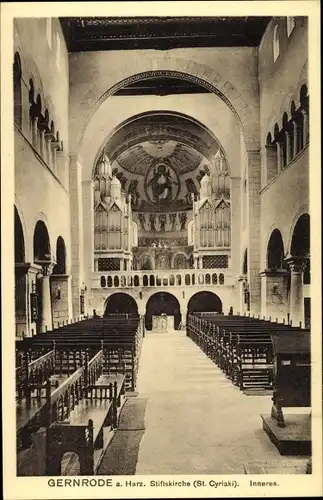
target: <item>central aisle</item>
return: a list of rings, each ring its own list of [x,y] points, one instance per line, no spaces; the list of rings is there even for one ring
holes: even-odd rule
[[[143,344],[137,383],[137,389],[140,397],[148,398],[145,416],[145,432],[141,442],[136,470],[136,474],[221,474],[244,473],[243,463],[254,461],[276,460],[282,458],[263,430],[260,414],[271,412],[271,396],[246,396],[226,378],[219,368],[189,339],[184,331],[173,331],[166,333],[155,333],[147,332]]]

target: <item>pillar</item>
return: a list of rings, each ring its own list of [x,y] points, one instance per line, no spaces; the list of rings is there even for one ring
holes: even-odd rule
[[[48,265],[44,265],[42,271],[42,315],[41,328],[43,332],[47,330],[52,330],[52,308],[51,299],[50,280],[50,276],[52,272],[53,268],[53,264],[48,262]]]
[[[32,140],[32,144],[35,149],[38,150],[38,117],[35,117],[31,118],[31,122]]]
[[[50,277],[50,283],[52,302],[52,316],[54,327],[57,327],[59,322],[61,324],[71,319],[72,317],[72,308],[71,297],[69,292],[70,284],[70,277],[67,275],[57,275],[52,274]]]
[[[292,322],[293,326],[299,326],[300,322],[304,328],[304,300],[303,279],[303,275],[306,265],[306,259],[298,257],[291,257],[286,260],[291,272],[290,279],[290,319]]]
[[[45,145],[45,133],[44,129],[41,129],[40,132],[40,153],[41,157],[45,160],[46,156]]]
[[[50,134],[45,134],[45,143],[46,157],[46,161],[49,168],[52,168],[52,154],[51,145],[52,135]]]
[[[98,271],[98,260],[94,261],[94,213],[93,209],[94,205],[94,190],[93,181],[82,181],[82,201],[84,218],[83,219],[83,242],[84,282],[90,289],[92,277],[92,271]]]
[[[260,269],[260,196],[259,192],[261,187],[261,161],[259,151],[247,151],[246,155],[248,182],[248,211],[247,209],[248,217],[248,280],[250,296],[250,312],[256,315],[260,314],[261,304],[261,281],[259,273]]]
[[[272,321],[278,320],[280,322],[287,320],[288,306],[289,272],[282,269],[267,269],[260,273],[261,279],[261,316],[271,317]]]
[[[239,300],[237,313],[238,311],[242,316],[246,311],[247,313],[247,309],[245,301],[245,296],[244,289],[245,285],[247,282],[247,277],[246,275],[242,275],[238,277],[238,281],[239,287],[238,286],[239,294]]]
[[[84,245],[83,226],[83,214],[82,191],[81,177],[82,175],[82,165],[81,160],[77,154],[70,154],[69,171],[70,199],[71,234],[71,264],[71,277],[73,313],[73,317],[80,317],[80,291],[84,280],[83,275],[83,262],[84,257],[83,252]],[[86,205],[86,217],[93,213],[93,206]],[[86,246],[90,246],[90,241],[88,241]]]
[[[229,267],[236,276],[239,273],[240,267],[240,255],[239,248],[240,250],[241,232],[240,214],[241,208],[241,179],[236,177],[231,179],[231,242],[230,246],[231,250],[231,260],[229,256]]]
[[[286,131],[285,130],[286,142],[286,166],[290,163],[291,159],[291,151],[290,136],[288,132]]]
[[[29,336],[30,332],[29,323],[29,311],[28,306],[29,302],[28,297],[29,291],[28,274],[28,270],[30,265],[26,263],[15,263],[15,316],[16,334],[16,338],[23,338],[23,336]]]
[[[198,258],[198,265],[199,269],[202,269],[203,267],[203,258],[204,257],[200,256]]]
[[[281,170],[282,165],[281,158],[281,153],[282,155],[281,149],[281,145],[279,141],[276,142],[277,154],[277,172],[278,174]]]
[[[298,151],[298,144],[297,123],[294,119],[292,123],[293,125],[293,157],[295,157],[297,155]]]

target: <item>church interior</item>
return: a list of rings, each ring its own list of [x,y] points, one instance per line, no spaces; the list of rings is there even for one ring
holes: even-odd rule
[[[175,474],[311,474],[311,333],[309,168],[308,18],[294,17],[110,17],[14,18],[13,68],[14,110],[14,180],[17,476]]]

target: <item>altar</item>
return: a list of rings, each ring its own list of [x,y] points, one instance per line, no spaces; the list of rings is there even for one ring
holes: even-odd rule
[[[174,316],[170,316],[164,315],[154,316],[153,314],[152,319],[152,331],[161,332],[163,332],[174,329]]]

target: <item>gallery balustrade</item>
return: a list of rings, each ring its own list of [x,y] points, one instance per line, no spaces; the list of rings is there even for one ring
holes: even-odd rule
[[[232,286],[234,283],[234,279],[231,273],[222,269],[208,269],[198,270],[194,269],[190,270],[176,270],[140,271],[125,271],[105,273],[101,272],[92,273],[92,288],[120,288],[153,287],[192,286],[214,286],[221,285]]]

